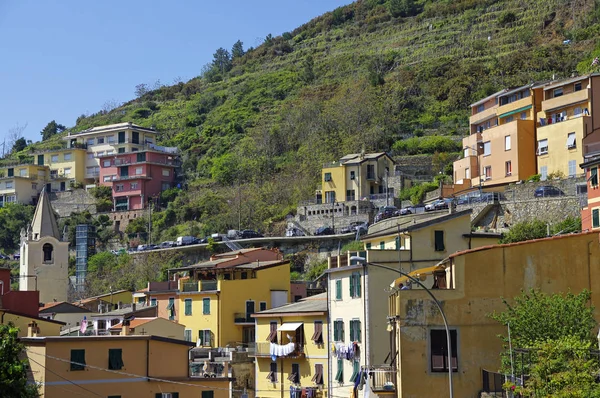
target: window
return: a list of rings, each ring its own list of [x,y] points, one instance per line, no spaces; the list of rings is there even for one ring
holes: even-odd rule
[[[176,300],[172,297],[171,296],[168,300],[167,310],[169,318],[169,320],[174,320],[175,318],[175,313],[174,300]]]
[[[113,135],[105,137],[107,138],[108,145],[109,144],[114,144],[115,142],[115,136]]]
[[[597,187],[598,185],[598,171],[597,167],[594,167],[590,169],[590,185],[593,187]]]
[[[210,314],[210,298],[203,298],[202,303],[203,301],[203,314],[206,315]]]
[[[514,118],[512,115],[505,118],[505,123],[509,123],[513,121],[514,119]]]
[[[367,165],[367,179],[370,180],[374,180],[375,178],[375,165]]]
[[[326,203],[335,203],[336,198],[335,191],[326,191],[325,194],[325,199]]]
[[[582,111],[581,107],[577,107],[575,108],[574,109],[574,116],[581,116],[582,112]]]
[[[118,143],[120,144],[125,143],[125,131],[122,131],[118,132]]]
[[[266,340],[272,343],[277,343],[277,323],[276,321],[272,321],[271,323],[270,321],[270,332]]]
[[[350,341],[353,342],[361,342],[361,321],[359,320],[350,320]]]
[[[199,334],[198,337],[200,346],[211,346],[212,344],[212,335],[211,330],[207,329],[208,330],[199,330]]]
[[[124,191],[124,184],[118,184],[116,185],[115,186],[115,190],[116,192],[120,192]]]
[[[140,187],[139,186],[138,182],[132,182],[130,185],[130,189],[132,190],[136,190]]]
[[[6,189],[12,189],[13,187],[13,183],[12,181],[8,181],[4,184],[6,185]]]
[[[465,171],[465,179],[469,179],[471,178],[470,175],[470,168],[466,168]]]
[[[44,164],[44,155],[38,155],[37,158],[37,165],[39,166],[43,166]]]
[[[570,132],[572,133],[568,133],[567,142],[567,147],[568,149],[572,149],[576,148],[576,136],[575,132]]]
[[[170,183],[166,182],[163,182],[161,186],[162,191],[168,190],[170,187]]]
[[[103,167],[110,167],[111,165],[111,161],[109,160],[103,160]]]
[[[184,303],[185,305],[185,310],[184,314],[187,316],[193,315],[192,314],[192,299],[185,299]]]
[[[360,370],[360,363],[358,360],[354,360],[352,363],[353,367],[353,372],[350,379],[350,382],[354,382],[359,374]]]
[[[259,311],[265,311],[267,308],[267,303],[265,302],[260,302],[259,305]]]
[[[288,375],[288,379],[291,383],[298,384],[299,384],[300,380],[300,369],[299,364],[292,364],[291,369],[292,367],[291,372],[289,376]]]
[[[314,331],[313,335],[311,339],[315,344],[323,344],[324,340],[323,339],[323,332],[322,334],[323,329],[323,325],[322,321],[315,321],[314,324]]]
[[[491,179],[492,177],[492,167],[490,166],[485,166],[484,169],[484,180]]]
[[[435,230],[437,231],[434,231],[434,241],[435,251],[443,251],[445,250],[444,239],[444,231],[439,230]]]
[[[166,177],[170,176],[170,170],[168,169],[162,169],[162,176]]]
[[[120,177],[128,177],[129,175],[129,171],[128,166],[122,166],[124,167],[119,167],[120,173],[119,172]]]
[[[520,117],[521,120],[526,120],[527,118],[527,112],[521,112]]]
[[[72,349],[70,355],[70,369],[71,371],[75,371],[84,370],[86,365],[85,358],[85,350],[83,349]]]
[[[458,371],[457,354],[457,337],[456,330],[450,330],[451,345],[452,351],[449,362],[447,344],[447,338],[445,330],[430,330],[430,356],[431,372],[448,372],[450,361],[453,371]]]
[[[267,376],[267,378],[270,382],[275,383],[277,382],[277,363],[275,362],[271,362],[270,365],[270,370]]]
[[[118,147],[117,153],[125,153],[125,149],[124,147],[120,147],[119,149]]]
[[[553,98],[559,97],[563,95],[563,87],[554,89],[553,94]]]
[[[137,162],[141,162],[146,161],[146,152],[136,153],[136,160]]]
[[[71,169],[69,166],[68,168],[64,168],[64,175],[67,176],[71,174]]]
[[[52,262],[53,260],[53,246],[49,243],[47,243],[42,246],[43,251],[43,261],[46,262]]]
[[[505,149],[506,151],[511,150],[511,137],[512,136],[508,135],[506,136],[505,137]]]
[[[19,169],[19,175],[22,177],[26,177],[27,175],[27,169]]]
[[[151,298],[150,303],[151,306],[156,306],[157,304],[157,299],[155,298]]]
[[[570,160],[568,163],[568,173],[569,177],[574,177],[576,174],[576,160]]]
[[[94,145],[95,143],[95,142],[94,138],[88,138],[87,141],[87,145],[90,146]]]
[[[98,137],[96,141],[98,145],[99,144],[104,144],[105,140],[105,137]]]
[[[109,155],[109,156],[114,154],[114,151],[113,150],[109,150],[105,153],[108,155]]]
[[[505,164],[505,172],[506,176],[511,176],[512,174],[512,165],[511,161],[506,161]]]
[[[137,144],[139,144],[139,132],[133,131],[132,134],[132,143]]]
[[[483,156],[487,156],[491,155],[491,142],[489,141],[483,143],[483,147],[484,151]]]
[[[179,398],[179,393],[177,392],[168,392],[166,393],[157,393],[155,394],[155,398]],[[202,391],[202,395],[204,398],[204,393],[207,391]]]
[[[369,242],[367,242],[365,246],[366,248],[366,250],[371,250],[371,243]]]
[[[541,166],[540,169],[540,174],[541,174],[540,178],[543,182],[544,181],[547,179],[548,173],[547,169],[548,170],[547,166]]]
[[[347,190],[346,193],[346,201],[355,201],[356,199],[355,194],[355,190]]]
[[[69,161],[73,158],[72,157],[71,153],[64,153],[63,158],[64,156],[64,161]]]
[[[548,141],[547,139],[543,139],[538,141],[538,155],[548,154]]]
[[[88,152],[90,153],[87,153],[87,158],[90,159],[94,159],[94,154],[92,152]]]
[[[355,180],[355,171],[351,171],[350,174],[350,180]]]
[[[103,178],[103,182],[110,182],[112,178],[112,176],[104,176]]]
[[[345,341],[344,330],[344,324],[343,320],[335,320],[334,323],[334,341],[344,342]]]
[[[108,365],[108,369],[113,370],[119,370],[123,368],[124,364],[122,358],[122,349],[109,349],[108,354],[108,358],[109,362]]]
[[[386,242],[382,241],[379,243],[380,249],[381,250],[385,250],[385,243]]]
[[[338,383],[343,383],[343,359],[338,359],[337,362],[337,370],[336,374],[335,379]]]
[[[597,208],[592,210],[592,226],[593,228],[597,228],[600,227],[600,209]]]
[[[322,385],[323,383],[323,365],[321,364],[315,364],[315,370],[314,375],[311,381],[318,385]]]
[[[361,297],[361,274],[359,273],[353,273],[350,277],[349,279],[350,283],[350,297],[354,298],[358,298]]]
[[[485,108],[484,105],[485,104],[481,104],[477,106],[477,109],[476,113],[478,113],[483,112]]]
[[[582,88],[582,83],[580,82],[578,82],[574,84],[574,91],[580,91]]]
[[[338,280],[335,281],[336,291],[336,300],[341,300],[342,298],[342,281],[338,279]]]
[[[51,162],[53,163],[57,163],[58,161],[58,155],[51,155]]]
[[[135,174],[137,175],[141,175],[143,172],[143,168],[141,167],[136,167],[135,170]]]
[[[191,335],[191,331],[190,329],[186,329],[185,331],[184,329],[184,340],[186,341],[190,341],[192,340]]]
[[[329,182],[333,180],[332,179],[331,173],[325,173],[324,176],[324,180],[325,182]]]

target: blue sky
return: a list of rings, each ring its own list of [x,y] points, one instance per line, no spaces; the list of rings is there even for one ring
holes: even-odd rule
[[[177,76],[187,80],[198,75],[203,65],[211,61],[213,52],[220,47],[229,49],[238,38],[244,42],[244,48],[258,45],[267,34],[279,35],[286,31],[290,31],[313,18],[344,4],[350,4],[351,0],[176,0],[170,1],[144,0],[105,0],[96,2],[77,0],[0,0],[0,145],[12,127],[27,125],[23,135],[28,139],[40,141],[40,132],[49,121],[54,120],[69,127],[74,125],[77,117],[82,114],[97,112],[108,101],[124,102],[133,98],[135,85],[142,83],[151,84],[159,80],[164,84],[171,84]]]

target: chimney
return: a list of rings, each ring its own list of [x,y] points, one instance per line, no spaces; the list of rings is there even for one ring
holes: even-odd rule
[[[132,303],[132,311],[136,311],[136,303]]]
[[[125,336],[127,336],[131,334],[130,331],[130,321],[126,320],[123,320],[122,325],[122,327],[120,335]]]
[[[122,309],[123,307],[123,303],[124,302],[120,301],[118,303],[118,309]]]
[[[36,322],[34,321],[33,321],[28,324],[27,335],[27,337],[37,337],[37,336],[39,332],[39,327],[38,327]]]

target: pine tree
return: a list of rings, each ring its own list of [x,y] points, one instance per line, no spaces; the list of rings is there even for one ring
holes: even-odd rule
[[[242,43],[239,39],[238,41],[236,41],[232,47],[231,53],[232,59],[236,59],[242,57],[245,53],[243,47],[243,41]]]

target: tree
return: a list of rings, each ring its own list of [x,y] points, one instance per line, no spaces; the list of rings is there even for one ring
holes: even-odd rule
[[[142,83],[135,86],[135,94],[136,98],[140,98],[144,95],[148,93],[150,90],[149,86],[147,84],[143,83]]]
[[[2,396],[8,398],[37,397],[37,387],[27,383],[27,371],[28,365],[27,360],[19,359],[25,348],[24,344],[19,341],[18,336],[19,330],[12,323],[6,324],[0,324],[0,391],[2,391]]]
[[[396,18],[399,17],[406,17],[413,16],[417,13],[417,8],[414,3],[414,0],[391,0],[388,4],[388,8],[392,16]]]
[[[15,203],[12,203],[0,208],[0,225],[3,225],[0,229],[0,245],[7,253],[18,249],[20,242],[20,233],[22,229],[26,228],[27,224],[30,223],[33,217],[34,207],[32,206]]]
[[[314,81],[315,77],[314,68],[314,60],[312,56],[313,55],[309,55],[303,60],[302,67],[300,77],[302,81],[306,83],[310,83]]]
[[[62,132],[67,129],[64,125],[56,123],[56,122],[57,121],[53,120],[47,124],[45,128],[41,131],[42,138],[42,142],[57,134]]]
[[[27,147],[27,143],[24,137],[21,137],[16,140],[15,140],[11,151],[14,153],[19,152],[23,150]]]
[[[26,123],[22,126],[18,124],[8,130],[8,146],[12,148],[11,151],[13,153],[18,152],[24,149],[28,145],[23,135],[24,130],[26,129],[28,124]]]
[[[231,57],[228,51],[224,48],[220,48],[216,50],[213,56],[213,60],[212,64],[213,68],[218,70],[223,75],[231,69]]]
[[[243,48],[243,44],[244,43],[239,40],[237,41],[236,41],[232,47],[231,52],[232,59],[236,59],[242,57],[245,53]]]
[[[591,294],[587,289],[578,294],[568,293],[564,296],[560,294],[546,294],[538,290],[533,289],[514,298],[514,303],[509,303],[506,299],[502,299],[507,310],[500,313],[494,312],[488,316],[506,326],[510,325],[511,343],[513,348],[530,348],[549,339],[558,340],[567,336],[571,336],[583,342],[593,342],[592,330],[596,325],[594,318],[594,308],[589,305]],[[505,373],[510,371],[510,357],[508,336],[499,336],[504,343],[505,351],[501,354],[502,362],[502,369]]]

